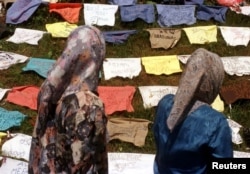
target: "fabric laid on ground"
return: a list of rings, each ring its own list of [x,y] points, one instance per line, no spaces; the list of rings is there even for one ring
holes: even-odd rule
[[[204,0],[185,0],[184,4],[185,2],[185,5],[197,5],[205,3],[204,2]]]
[[[137,33],[137,30],[123,30],[119,31],[110,31],[102,32],[104,36],[106,42],[108,42],[118,44],[124,43],[128,38],[131,35]]]
[[[156,4],[156,7],[158,15],[158,21],[157,19],[158,24],[162,27],[167,27],[184,24],[191,25],[195,23],[196,23],[195,12],[195,5],[164,5]],[[167,10],[167,14],[166,12]]]
[[[0,102],[2,100],[5,95],[10,89],[6,89],[0,88]]]
[[[205,44],[213,42],[217,42],[217,27],[216,25],[213,25],[209,26],[203,26],[193,27],[183,28],[188,38],[190,43],[193,44]]]
[[[18,133],[14,135],[10,139],[4,142],[2,146],[2,155],[9,157],[26,160],[27,162],[29,159],[30,149],[31,141],[32,137],[28,135],[20,133]]]
[[[214,20],[219,22],[221,23],[225,23],[226,17],[226,13],[228,9],[227,7],[219,6],[212,6],[202,5],[198,5],[196,11],[197,9],[196,17],[197,19],[202,20],[209,21],[207,20],[214,19]]]
[[[133,118],[109,118],[107,125],[107,128],[109,136],[109,140],[118,139],[122,141],[133,143],[136,146],[142,147],[145,143],[145,139],[147,135],[148,131],[148,124],[152,122],[150,121],[145,119]]]
[[[118,9],[118,5],[99,4],[92,4],[84,3],[84,9],[83,7],[84,15],[84,21],[86,25],[92,25],[103,26],[105,25],[110,26],[114,26],[115,22],[115,13],[116,13]]]
[[[235,102],[240,99],[250,99],[250,81],[248,80],[240,80],[242,81],[238,81],[233,84],[225,86],[222,86],[220,92],[221,97],[224,101],[227,104],[231,104]]]
[[[2,164],[0,167],[0,173],[5,174],[15,174],[13,173],[18,174],[16,173],[24,174],[28,174],[28,162],[23,161],[19,160],[6,157],[4,157]]]
[[[169,29],[157,28],[153,28],[151,29],[146,29],[150,34],[150,38],[151,48],[162,48],[167,49],[172,48],[177,44],[181,37],[181,29]]]
[[[235,144],[242,144],[243,142],[243,140],[239,133],[241,127],[242,129],[242,126],[240,124],[229,118],[230,119],[227,119],[229,125],[232,133],[232,142]]]
[[[37,110],[37,98],[39,91],[39,87],[33,86],[17,86],[19,87],[14,87],[9,91],[6,99],[8,102],[23,106],[25,106],[31,109],[36,110]]]
[[[18,111],[9,111],[5,109],[0,107],[0,131],[4,131],[9,129],[10,128],[18,126],[20,126],[22,121],[23,121],[26,116],[27,115],[25,115]]]
[[[16,0],[9,8],[7,11],[6,16],[6,23],[11,24],[18,24],[28,20],[37,9],[40,5],[43,2],[40,0]]]
[[[52,37],[59,38],[67,38],[71,32],[72,31],[78,27],[79,26],[75,24],[71,24],[67,22],[55,22],[57,23],[47,24],[45,25],[46,29],[52,36]]]
[[[180,66],[179,62],[176,55],[168,55],[166,56],[158,56],[146,57],[142,57],[141,59],[146,71],[146,73],[150,74],[159,75],[163,74],[170,75],[170,74],[182,72],[182,70]]]
[[[98,91],[100,99],[101,98],[104,103],[105,107],[105,111],[107,115],[109,115],[117,111],[124,111],[133,112],[134,110],[132,103],[133,97],[136,90],[135,87],[131,86],[126,86],[122,87],[118,86],[98,86]]]
[[[43,34],[47,33],[44,31],[35,30],[31,29],[20,28],[16,28],[14,34],[8,39],[5,41],[16,43],[16,44],[25,43],[33,45],[38,45],[38,41],[43,37]]]
[[[187,61],[191,55],[177,55],[178,60],[182,63],[185,64],[187,63]]]
[[[137,5],[125,6],[120,6],[120,11],[121,21],[126,22],[131,22],[137,19],[141,19],[146,22],[149,23],[153,23],[155,21],[155,17],[154,6],[153,4],[135,4]]]
[[[29,59],[27,58],[29,57],[18,54],[10,52],[0,51],[0,70],[7,69],[11,66],[18,63],[23,63]]]
[[[83,6],[83,4],[81,3],[49,3],[49,11],[50,13],[53,12],[60,14],[67,22],[72,23],[77,23],[79,21],[80,11]]]
[[[243,6],[239,8],[242,10],[238,13],[245,15],[250,16],[250,6]]]
[[[227,45],[231,46],[235,46],[242,45],[247,46],[249,42],[250,38],[250,27],[230,27],[220,26],[219,28],[224,39],[227,44]]]
[[[55,62],[55,60],[42,58],[30,58],[29,61],[26,66],[21,69],[24,71],[34,71],[41,76],[45,78],[47,78],[47,74],[48,72],[51,68]]]
[[[250,75],[250,56],[232,56],[230,57],[221,57],[224,67],[226,73],[230,75],[238,75],[236,76]]]
[[[125,0],[127,1],[121,0],[108,0],[108,3],[113,5],[117,5],[121,6],[126,5],[135,5],[137,2],[137,0]]]
[[[129,78],[131,79],[134,77],[138,76],[141,71],[142,67],[141,66],[141,59],[139,58],[106,58],[104,62],[103,63],[103,68],[105,81],[115,77]]]

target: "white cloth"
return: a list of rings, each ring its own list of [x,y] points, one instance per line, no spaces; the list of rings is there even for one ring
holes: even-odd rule
[[[8,39],[5,41],[16,43],[16,44],[25,43],[33,45],[38,45],[38,41],[42,38],[44,33],[48,33],[44,31],[30,29],[20,28],[16,28],[14,34]]]
[[[239,133],[240,129],[242,126],[233,120],[231,119],[227,119],[227,120],[232,132],[232,142],[235,144],[242,144],[243,142],[243,141]]]
[[[114,26],[115,22],[115,13],[116,13],[118,9],[118,5],[97,4],[92,4],[84,3],[84,16],[85,24],[88,25],[95,25],[102,26],[106,25],[110,26]]]
[[[20,55],[15,53],[0,51],[0,70],[7,69],[12,65],[14,64],[21,63],[22,63],[28,60],[28,57],[26,56]]]
[[[176,86],[140,86],[138,87],[143,100],[143,104],[144,108],[150,108],[158,105],[159,102],[161,98],[168,94],[175,94],[177,90],[178,87]]]
[[[103,66],[105,80],[108,80],[116,76],[125,78],[127,77],[131,79],[136,76],[138,76],[141,71],[141,59],[139,58],[108,58],[104,61]]]
[[[250,16],[250,6],[243,6],[239,8],[242,10],[238,13],[245,15]]]
[[[0,101],[1,101],[7,92],[8,91],[11,89],[6,89],[0,88]]]
[[[230,75],[238,75],[236,76],[250,75],[250,56],[233,56],[231,57],[221,57],[224,67],[225,72]]]
[[[229,46],[233,46],[242,45],[247,46],[249,42],[250,38],[250,27],[229,27],[221,26],[219,27],[222,35],[225,41]]]

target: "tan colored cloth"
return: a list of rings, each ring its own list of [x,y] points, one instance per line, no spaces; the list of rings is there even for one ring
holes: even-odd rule
[[[130,118],[110,118],[108,121],[107,128],[109,136],[109,140],[118,139],[122,141],[133,143],[135,145],[140,147],[144,145],[145,143],[145,139],[147,135],[148,131],[148,124],[152,122],[144,119]]]
[[[166,49],[173,48],[177,43],[180,40],[181,36],[181,30],[179,29],[167,29],[157,28],[153,28],[151,29],[147,29],[147,30],[150,34],[151,49],[152,48],[162,48]]]

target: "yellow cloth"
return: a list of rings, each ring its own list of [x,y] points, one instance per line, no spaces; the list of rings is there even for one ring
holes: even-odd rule
[[[218,95],[212,104],[211,103],[212,108],[220,112],[223,112],[224,110],[224,103],[221,99],[219,95]]]
[[[0,145],[1,143],[1,139],[6,136],[7,136],[7,133],[1,132],[0,133]]]
[[[178,59],[176,55],[170,55],[166,56],[160,56],[142,57],[141,59],[147,73],[150,74],[160,75],[163,74],[169,75],[175,73],[182,72],[182,69],[180,68],[180,64]]]
[[[72,30],[73,30],[78,27],[76,24],[71,24],[67,22],[58,22],[56,23],[50,24],[46,24],[46,28],[48,32],[52,34],[52,37],[58,37],[67,38]]]
[[[217,27],[216,25],[213,25],[209,26],[205,26],[195,27],[183,28],[188,38],[190,43],[193,44],[203,44],[213,42],[217,42]]]

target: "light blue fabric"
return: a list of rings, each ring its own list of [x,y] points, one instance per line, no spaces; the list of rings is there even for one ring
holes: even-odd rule
[[[137,4],[139,5],[124,6],[120,6],[120,11],[121,21],[126,22],[130,22],[135,20],[139,18],[140,19],[141,19],[148,23],[153,23],[155,21],[155,17],[154,6],[153,4]]]
[[[204,2],[204,0],[185,0],[185,5],[190,5],[203,4]]]
[[[225,23],[226,17],[226,13],[228,9],[227,7],[221,6],[213,6],[199,5],[197,8],[197,12],[196,17],[197,19],[202,20],[209,21],[207,20],[213,19],[221,23]]]
[[[7,11],[6,16],[6,23],[13,24],[18,24],[28,20],[33,13],[35,12],[42,2],[42,0],[16,0],[10,7]]]
[[[204,104],[199,107],[194,111],[190,113],[182,123],[176,126],[171,134],[166,124],[166,121],[172,107],[174,95],[170,94],[163,97],[160,101],[157,108],[155,121],[154,124],[154,133],[157,151],[154,164],[154,174],[175,174],[179,173],[184,174],[195,174],[206,173],[206,166],[208,163],[208,159],[213,157],[218,158],[233,158],[233,152],[231,134],[231,130],[224,115],[223,115],[212,108],[208,105]]]
[[[135,5],[137,2],[137,0],[108,0],[108,2],[109,4],[122,6],[123,5]]]
[[[41,76],[45,78],[47,78],[47,74],[48,72],[52,67],[55,62],[56,61],[51,59],[37,58],[30,58],[28,63],[27,64],[22,70],[25,71],[34,71],[40,75]]]
[[[184,24],[191,25],[195,23],[196,23],[195,12],[195,5],[164,5],[156,4],[156,8],[158,13],[158,21],[157,19],[158,24],[162,27],[169,27],[171,26]]]
[[[119,31],[110,31],[102,32],[104,36],[106,42],[108,42],[118,44],[124,43],[124,41],[126,41],[130,35],[137,33],[137,31],[135,30],[123,30]]]
[[[0,107],[0,131],[4,131],[9,129],[9,128],[17,126],[20,126],[22,121],[23,121],[26,116],[26,115],[23,114],[18,111],[9,111],[5,109]]]

